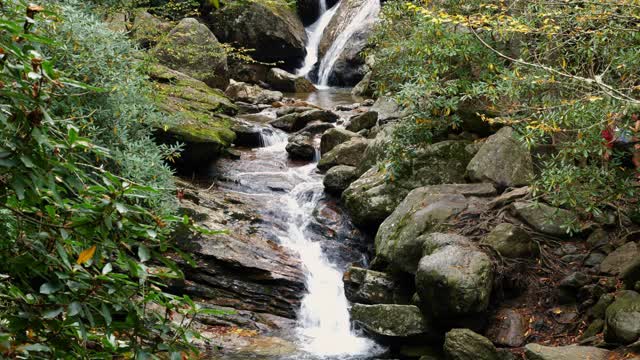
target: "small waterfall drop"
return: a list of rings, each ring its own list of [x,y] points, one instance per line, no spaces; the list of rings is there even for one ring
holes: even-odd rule
[[[313,69],[318,60],[318,55],[320,43],[321,42],[324,31],[335,14],[339,4],[335,4],[331,9],[327,10],[327,5],[326,0],[319,0],[320,16],[315,22],[307,27],[306,30],[308,41],[306,47],[307,53],[302,67],[296,71],[296,75],[303,76],[307,76]]]
[[[348,42],[355,33],[360,30],[370,22],[375,20],[381,8],[380,0],[365,0],[360,6],[355,17],[351,18],[346,28],[340,33],[324,56],[320,64],[318,75],[318,84],[321,86],[328,86],[329,78],[334,67],[337,61],[344,50]]]

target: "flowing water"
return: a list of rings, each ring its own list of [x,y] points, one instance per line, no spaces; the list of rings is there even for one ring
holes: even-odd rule
[[[305,268],[307,293],[303,298],[294,337],[301,352],[287,359],[369,359],[383,350],[373,341],[356,333],[351,327],[348,302],[343,287],[342,274],[345,269],[331,262],[323,251],[320,243],[311,240],[309,234],[314,211],[324,195],[324,188],[322,184],[322,175],[316,171],[317,160],[307,164],[290,162],[285,147],[287,143],[287,135],[278,129],[265,128],[262,133],[264,147],[251,150],[251,156],[237,161],[246,162],[242,167],[243,171],[228,174],[229,178],[241,186],[240,191],[265,198],[265,210],[280,212],[286,223],[285,229],[277,233],[281,244],[297,252]],[[274,191],[266,179],[274,179],[290,184],[286,190],[279,189]],[[264,166],[268,163],[279,164],[273,167]]]
[[[326,0],[319,0],[320,12],[320,16],[317,21],[307,27],[306,30],[308,40],[307,42],[306,49],[307,53],[302,67],[296,71],[296,74],[300,76],[306,76],[311,72],[318,61],[318,55],[320,43],[325,29],[333,17],[338,7],[337,2],[331,9],[327,10]]]
[[[321,86],[328,86],[331,73],[336,63],[349,41],[355,33],[359,31],[376,19],[381,7],[380,0],[365,0],[360,6],[355,16],[351,19],[345,29],[340,33],[326,53],[320,63],[318,75],[318,84]]]

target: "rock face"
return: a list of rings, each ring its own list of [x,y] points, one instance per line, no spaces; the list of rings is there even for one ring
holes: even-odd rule
[[[131,31],[133,40],[138,43],[139,46],[146,49],[151,48],[156,45],[159,41],[171,31],[172,25],[154,16],[143,10],[139,10],[135,12]]]
[[[496,226],[482,241],[482,243],[490,246],[496,250],[502,256],[510,258],[518,258],[525,257],[537,253],[537,249],[536,245],[526,231],[519,227],[509,223],[503,223]]]
[[[315,86],[307,79],[290,73],[284,70],[276,68],[272,68],[267,74],[266,81],[273,89],[284,92],[297,93],[308,93],[316,90]]]
[[[445,184],[464,183],[464,175],[466,166],[472,155],[466,148],[468,143],[464,141],[444,141],[429,146],[419,151],[412,165],[411,174],[400,178],[392,182],[388,181],[384,172],[374,167],[365,173],[348,187],[343,194],[343,200],[355,223],[363,226],[376,227],[389,215],[411,190],[421,186],[436,184]],[[368,151],[365,152],[365,162]]]
[[[210,230],[229,230],[228,233],[215,235],[195,234],[180,229],[176,232],[175,237],[180,247],[194,257],[198,265],[195,269],[185,263],[184,267],[185,281],[174,285],[179,291],[201,299],[206,299],[209,304],[232,307],[239,310],[273,314],[294,319],[304,292],[304,275],[300,261],[292,252],[268,240],[270,236],[261,229],[256,230],[256,224],[266,220],[254,211],[260,207],[259,202],[250,197],[219,191],[198,191],[188,190],[187,195],[180,205],[183,212],[190,215],[197,225]]]
[[[514,131],[509,127],[504,127],[495,134],[489,137],[487,141],[481,146],[478,152],[471,161],[467,168],[468,174],[471,179],[477,181],[490,181],[501,187],[511,187],[527,185],[533,177],[533,163],[529,151],[515,137]]]
[[[342,193],[349,185],[352,182],[357,178],[356,169],[354,166],[339,165],[331,168],[326,174],[323,180],[323,184],[327,192],[338,195]]]
[[[226,43],[230,43],[248,49],[256,49],[250,55],[255,59],[262,62],[271,63],[283,62],[282,67],[288,71],[292,71],[301,66],[306,53],[306,34],[302,23],[295,14],[284,4],[259,1],[253,1],[240,4],[230,4],[217,11],[212,12],[207,18],[207,22],[217,38]]]
[[[629,344],[637,341],[640,337],[640,294],[634,291],[624,291],[617,296],[615,301],[607,308],[606,313],[605,339],[609,342],[616,343]]]
[[[388,304],[372,305],[354,304],[351,310],[351,314],[352,320],[370,334],[388,338],[399,338],[427,336],[433,331],[422,315],[418,307],[411,305],[396,305]]]
[[[426,236],[424,240],[424,257],[420,260],[416,274],[416,289],[422,303],[422,309],[436,318],[448,320],[457,317],[475,314],[486,310],[488,306],[492,289],[493,270],[490,258],[484,253],[479,250],[465,238],[457,235],[449,234],[433,233]]]
[[[608,360],[611,353],[606,350],[594,347],[584,346],[573,346],[551,347],[535,344],[529,344],[525,346],[525,355],[527,360],[583,360],[587,359],[592,360]]]
[[[367,19],[361,19],[358,28],[348,41],[335,64],[331,75],[329,79],[330,84],[337,85],[345,85],[352,86],[358,83],[363,77],[365,73],[365,62],[361,54],[367,44],[368,39],[375,23],[375,16]],[[350,26],[355,26],[352,22],[360,10],[361,6],[366,6],[370,12],[377,14],[380,8],[380,3],[373,5],[365,0],[347,0],[339,2],[337,10],[324,32],[319,49],[319,58],[323,58],[337,38],[342,33]]]
[[[322,155],[328,152],[338,145],[345,142],[357,137],[360,137],[360,135],[350,131],[344,129],[338,128],[327,130],[322,136],[321,141],[320,150]]]
[[[356,267],[350,267],[343,277],[343,281],[345,286],[345,292],[348,299],[353,302],[367,304],[408,304],[412,294],[412,287],[407,284],[402,284],[402,282],[385,273]]]
[[[166,36],[161,39],[154,49],[154,54],[161,63],[175,70],[182,72],[215,88],[225,89],[229,82],[226,52],[214,35],[205,25],[201,24],[194,18],[185,18]]]
[[[188,167],[199,166],[210,161],[218,155],[221,150],[231,145],[235,138],[235,134],[231,129],[233,121],[227,115],[234,115],[238,108],[221,92],[208,86],[204,83],[181,73],[160,65],[149,67],[149,74],[155,93],[154,101],[160,109],[174,116],[177,124],[167,129],[157,129],[156,136],[163,142],[170,143],[181,142],[187,144],[177,165],[183,165]]]
[[[252,85],[240,82],[231,81],[230,85],[226,88],[225,93],[231,100],[255,104],[270,104],[282,100],[283,96],[282,92],[266,90],[256,85]]]
[[[320,14],[320,0],[296,0],[296,7],[298,14],[302,21],[305,26],[311,25],[313,23],[319,18]],[[327,8],[331,8],[338,0],[327,0],[326,3]]]
[[[520,202],[515,202],[513,205],[513,209],[515,214],[536,230],[548,234],[556,236],[567,236],[567,230],[563,226],[576,218],[576,216],[573,212],[566,210],[552,207],[542,203]]]
[[[445,335],[444,350],[449,360],[498,360],[499,358],[497,350],[490,340],[468,329],[453,329]]]
[[[600,272],[613,275],[618,275],[637,258],[640,257],[640,249],[634,242],[630,242],[620,247],[608,255],[600,265]]]
[[[306,160],[312,160],[315,156],[316,151],[313,142],[313,138],[307,134],[297,134],[289,137],[289,141],[286,146],[286,150],[289,154],[289,156],[295,159]]]
[[[357,132],[364,129],[369,129],[375,126],[377,122],[378,116],[377,112],[373,111],[369,111],[363,114],[357,115],[351,118],[348,125],[347,124],[346,129],[350,131]]]
[[[363,154],[367,146],[368,140],[361,138],[355,138],[337,146],[330,151],[323,155],[317,166],[321,170],[325,171],[337,165],[342,165],[355,166],[359,165],[362,160]]]

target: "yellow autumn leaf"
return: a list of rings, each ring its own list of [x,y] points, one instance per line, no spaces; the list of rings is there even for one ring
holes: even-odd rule
[[[85,250],[80,253],[77,260],[77,264],[80,265],[84,264],[92,258],[96,250],[96,244],[88,249]]]

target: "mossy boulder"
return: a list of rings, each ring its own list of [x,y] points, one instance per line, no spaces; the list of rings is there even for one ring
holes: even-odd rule
[[[322,155],[322,157],[317,166],[319,170],[326,171],[334,166],[341,165],[356,166],[360,164],[364,152],[367,146],[368,141],[363,138],[355,138],[337,146],[330,151]]]
[[[352,320],[370,334],[377,337],[387,339],[392,339],[430,336],[433,332],[432,326],[428,322],[423,316],[418,307],[411,305],[382,304],[372,305],[354,304],[351,310],[351,314]]]
[[[131,32],[132,39],[142,48],[146,49],[154,47],[161,40],[172,30],[173,26],[170,22],[164,21],[159,18],[152,15],[144,10],[140,9],[135,12]]]
[[[515,136],[514,130],[509,127],[504,127],[495,134],[488,138],[468,165],[467,169],[470,179],[477,181],[490,181],[501,187],[511,187],[528,185],[533,178],[533,162],[529,150]]]
[[[183,142],[187,145],[181,161],[190,162],[196,164],[208,161],[219,154],[223,149],[231,145],[235,138],[235,134],[231,129],[234,120],[229,116],[237,113],[237,108],[221,91],[211,88],[204,83],[179,72],[160,65],[149,66],[149,74],[155,93],[154,101],[161,110],[172,116],[173,122],[165,128],[156,130],[156,134],[163,142]]]
[[[607,308],[605,318],[606,325],[605,330],[605,338],[608,342],[626,344],[632,343],[640,339],[640,294],[634,291],[624,291],[617,295],[616,300]]]
[[[350,131],[340,128],[335,128],[326,131],[321,138],[320,150],[322,155],[328,152],[338,145],[342,143],[346,142],[354,138],[360,137],[360,135]]]
[[[339,195],[348,187],[350,183],[354,181],[357,177],[356,172],[356,168],[352,166],[342,165],[337,166],[333,167],[328,171],[323,180],[323,184],[327,192],[330,193]]]
[[[550,235],[559,236],[568,236],[566,225],[570,224],[576,220],[577,216],[574,212],[567,210],[550,206],[543,203],[523,202],[515,202],[512,206],[513,213],[523,220],[529,225],[536,230]]]
[[[430,145],[418,151],[410,169],[407,173],[391,181],[383,170],[375,166],[365,173],[348,187],[343,194],[343,200],[346,207],[352,216],[356,224],[375,228],[387,217],[412,189],[427,185],[464,183],[465,168],[473,155],[467,149],[468,141],[445,141]],[[369,162],[368,158],[369,148],[366,149],[363,162]]]
[[[278,68],[271,68],[266,76],[266,81],[273,89],[284,92],[293,93],[308,93],[313,92],[317,89],[309,80],[304,77],[295,75]]]
[[[294,159],[303,160],[312,160],[315,156],[316,151],[314,146],[313,137],[308,134],[295,134],[290,136],[288,140],[288,144],[286,146],[286,150],[290,157]]]
[[[490,340],[468,329],[451,329],[445,336],[444,349],[447,359],[452,360],[499,360],[500,357],[496,348]]]
[[[218,41],[215,36],[205,25],[200,23],[195,18],[184,18],[169,33],[158,42],[153,52],[160,62],[172,69],[182,72],[215,88],[225,89],[229,83],[229,79],[226,52],[224,48]]]
[[[264,89],[257,85],[253,85],[241,82],[238,82],[231,80],[229,86],[226,88],[225,93],[228,97],[235,101],[253,104],[266,104],[270,105],[275,102],[282,100],[283,96],[282,92],[268,90]]]
[[[422,237],[423,249],[423,257],[418,264],[416,274],[416,290],[421,302],[422,311],[444,322],[453,319],[476,314],[485,311],[488,306],[492,290],[493,274],[493,267],[490,258],[467,239],[456,234],[432,233]]]
[[[377,122],[378,116],[377,112],[373,111],[369,111],[362,114],[356,115],[349,120],[349,124],[345,128],[350,131],[357,132],[365,129],[369,129],[375,126]]]
[[[353,266],[344,274],[343,279],[347,298],[352,302],[368,304],[409,304],[414,288],[401,278],[395,277],[390,274],[361,268]]]
[[[292,71],[301,66],[306,54],[306,34],[303,24],[297,16],[287,5],[284,1],[270,0],[250,0],[246,1],[227,3],[224,7],[208,15],[206,20],[212,30],[220,41],[248,49],[253,49],[250,55],[258,61],[269,63],[277,63],[282,62],[280,66],[285,70]]]
[[[553,347],[536,344],[529,344],[525,346],[525,356],[527,360],[598,360],[609,360],[612,353],[609,351],[595,347],[585,346],[567,346]]]
[[[533,254],[536,254],[538,249],[528,233],[520,227],[509,223],[503,223],[498,225],[488,234],[482,239],[482,243],[490,246],[498,252],[502,256],[509,258],[518,258],[527,257]]]

